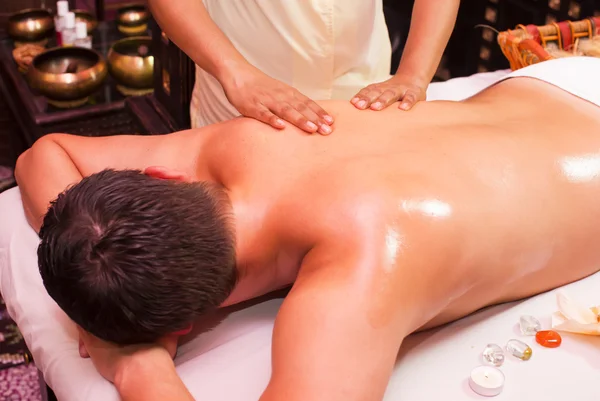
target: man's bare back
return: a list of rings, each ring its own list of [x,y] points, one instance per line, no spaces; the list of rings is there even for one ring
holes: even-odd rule
[[[600,109],[551,85],[525,77],[507,80],[464,102],[434,102],[418,104],[410,114],[391,109],[379,112],[358,111],[346,103],[327,102],[327,107],[337,120],[335,134],[325,138],[306,135],[290,127],[281,133],[251,119],[239,119],[213,126],[159,137],[115,137],[95,139],[55,135],[44,139],[61,145],[83,177],[107,168],[119,169],[164,166],[196,180],[211,180],[224,185],[231,199],[236,225],[238,264],[243,277],[225,304],[237,303],[296,282],[283,307],[274,332],[274,377],[263,399],[268,400],[282,388],[301,388],[306,399],[312,394],[327,394],[327,384],[314,379],[320,372],[331,381],[345,377],[348,384],[340,393],[364,394],[364,399],[377,399],[394,359],[389,347],[400,346],[401,338],[420,328],[434,326],[463,316],[485,306],[538,293],[581,278],[598,270],[600,255],[598,248],[600,209],[600,134]],[[334,360],[350,349],[357,350],[356,358],[372,376],[373,390],[353,384],[352,362],[342,368]],[[308,365],[315,374],[308,379],[291,373]],[[376,337],[382,343],[367,350],[357,346]],[[30,206],[33,222],[46,205]],[[315,362],[326,349],[334,361]],[[23,192],[28,193],[27,181],[19,180]],[[342,339],[344,332],[355,331],[353,338]],[[35,189],[49,195],[55,188]],[[291,367],[283,365],[282,358],[289,359]],[[543,108],[536,100],[545,99]]]

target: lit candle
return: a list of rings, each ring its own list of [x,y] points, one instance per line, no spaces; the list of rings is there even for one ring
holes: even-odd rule
[[[505,379],[504,374],[497,368],[490,366],[479,366],[471,371],[469,382],[471,389],[479,395],[491,397],[500,394],[502,391]]]

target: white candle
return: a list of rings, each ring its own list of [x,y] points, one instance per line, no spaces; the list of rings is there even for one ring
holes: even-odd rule
[[[504,374],[497,368],[490,366],[479,366],[471,371],[469,382],[471,389],[479,395],[491,397],[500,394],[502,391],[505,379]]]

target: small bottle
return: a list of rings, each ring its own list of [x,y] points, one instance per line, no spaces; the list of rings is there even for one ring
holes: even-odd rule
[[[54,16],[55,23],[56,41],[58,46],[62,46],[62,32],[64,29],[66,16],[69,11],[69,5],[68,1],[64,0],[59,0],[61,1],[57,1],[57,13],[55,17]]]
[[[84,21],[80,21],[76,23],[75,29],[76,35],[74,46],[81,47],[91,49],[92,47],[92,38],[88,34],[87,29],[87,25]]]
[[[75,26],[75,14],[72,12],[68,12],[65,18],[65,24],[64,28],[62,32],[62,46],[74,46],[76,37]]]

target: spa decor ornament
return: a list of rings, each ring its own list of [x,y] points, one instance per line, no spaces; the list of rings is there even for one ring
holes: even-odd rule
[[[588,308],[571,299],[565,292],[561,291],[557,293],[557,302],[559,310],[552,315],[552,326],[553,330],[567,332],[590,335],[600,335],[600,306]]]
[[[518,25],[515,29],[500,32],[497,37],[498,45],[510,64],[511,69],[516,70],[534,64],[558,58],[578,56],[600,57],[600,39],[597,28],[600,24],[600,17],[592,17],[579,21],[563,21],[542,26],[528,25]]]
[[[506,346],[506,350],[511,354],[517,358],[523,361],[527,361],[531,358],[532,354],[532,350],[530,346],[523,342],[516,339],[512,339],[507,342]]]
[[[36,44],[41,46],[45,46],[51,33],[54,29],[54,21],[51,13],[48,9],[27,9],[11,15],[8,19],[6,28],[9,35],[13,40],[16,48],[25,44]]]
[[[540,331],[536,333],[536,342],[542,346],[548,348],[556,348],[560,346],[562,341],[560,334],[554,331],[550,330]]]
[[[531,336],[536,335],[537,332],[541,330],[541,324],[538,319],[533,316],[525,315],[520,317],[519,325],[521,334],[527,336]]]
[[[503,372],[496,368],[491,366],[480,366],[472,370],[469,379],[469,385],[474,392],[483,396],[490,397],[499,395],[503,389],[505,378]]]
[[[504,362],[505,358],[503,350],[499,345],[495,344],[488,344],[485,348],[482,353],[482,357],[485,363],[496,367],[500,367]]]

